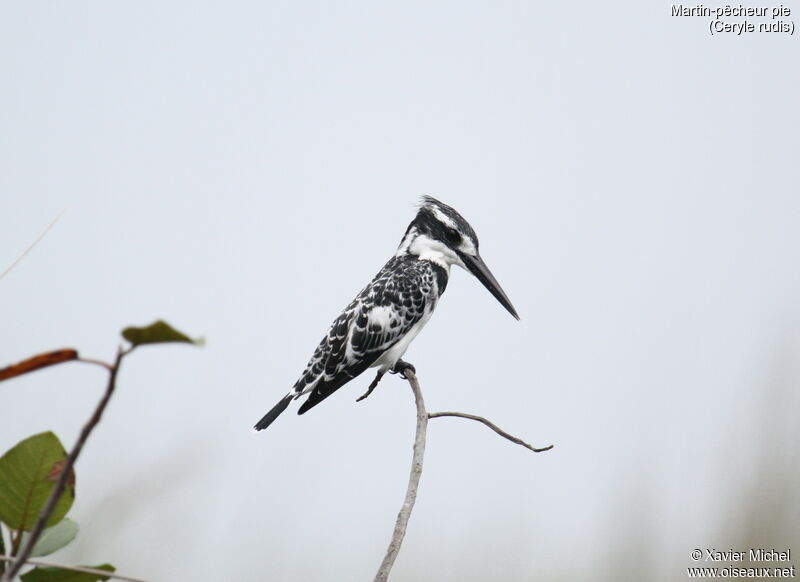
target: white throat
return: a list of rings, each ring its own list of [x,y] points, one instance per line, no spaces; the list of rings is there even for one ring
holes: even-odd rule
[[[416,229],[412,229],[403,241],[398,249],[397,255],[411,254],[417,256],[421,260],[428,260],[443,267],[449,273],[451,265],[458,265],[465,269],[465,266],[457,254],[451,249],[441,242],[434,239],[425,234],[416,233]]]

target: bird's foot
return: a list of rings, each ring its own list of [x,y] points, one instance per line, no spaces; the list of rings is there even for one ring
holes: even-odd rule
[[[412,373],[416,374],[415,366],[401,359],[399,359],[395,364],[391,370],[388,371],[393,374],[400,374],[401,378],[407,379],[406,372],[410,370]]]
[[[375,378],[369,386],[367,391],[356,400],[356,402],[360,402],[369,396],[377,386],[384,374],[385,373],[379,371]]]

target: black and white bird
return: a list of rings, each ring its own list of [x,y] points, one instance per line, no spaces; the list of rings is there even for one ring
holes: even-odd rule
[[[286,409],[291,401],[311,393],[297,412],[303,414],[370,367],[378,367],[378,373],[365,396],[369,394],[386,371],[401,374],[414,367],[401,359],[410,344],[430,318],[447,284],[451,265],[457,265],[471,272],[515,318],[520,319],[510,301],[480,256],[478,239],[472,227],[456,210],[429,196],[424,196],[416,216],[407,229],[395,254],[334,321],[314,352],[303,373],[291,389],[255,426],[256,431],[265,429]]]

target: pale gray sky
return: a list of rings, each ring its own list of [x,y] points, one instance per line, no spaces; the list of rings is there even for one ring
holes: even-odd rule
[[[118,393],[78,464],[78,495],[71,514],[83,528],[74,546],[53,557],[71,563],[113,562],[121,572],[155,581],[370,580],[380,561],[405,489],[415,420],[410,389],[396,377],[388,378],[368,401],[353,403],[371,378],[359,378],[302,418],[290,412],[258,436],[249,429],[291,386],[333,317],[391,256],[423,192],[457,207],[479,233],[483,255],[523,318],[517,323],[468,273],[456,271],[433,319],[406,354],[417,367],[429,408],[479,413],[537,445],[555,444],[554,451],[536,456],[465,420],[432,420],[421,490],[393,579],[450,581],[568,579],[683,580],[691,549],[738,544],[735,531],[778,546],[799,547],[798,388],[800,381],[800,252],[798,184],[800,76],[797,37],[778,33],[711,37],[707,19],[671,17],[669,3],[379,3],[11,2],[0,4],[0,270],[12,262],[61,210],[65,214],[40,245],[0,283],[0,365],[57,347],[74,346],[87,356],[112,358],[121,328],[162,318],[208,342],[202,350],[179,346],[142,349],[125,362]],[[103,388],[102,372],[72,364],[0,385],[0,449],[48,428],[70,446]],[[757,496],[774,499],[791,528],[772,521],[759,530]]]

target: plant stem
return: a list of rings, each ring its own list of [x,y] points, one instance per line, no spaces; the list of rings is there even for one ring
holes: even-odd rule
[[[18,553],[22,537],[22,530],[14,530],[9,528],[9,538],[11,549],[12,556]]]
[[[58,480],[41,512],[37,521],[21,550],[9,567],[8,571],[0,578],[0,582],[11,582],[18,573],[27,560],[34,546],[38,540],[52,515],[69,479],[73,467],[87,439],[100,420],[105,409],[114,391],[115,387],[117,374],[123,357],[132,351],[133,347],[126,350],[120,347],[113,365],[109,367],[109,378],[105,393],[99,402],[94,412],[82,429],[77,441],[66,460]],[[22,538],[21,531],[18,540]]]

